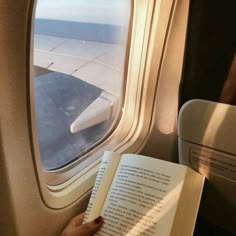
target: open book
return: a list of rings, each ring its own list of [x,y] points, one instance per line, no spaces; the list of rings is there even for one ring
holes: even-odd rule
[[[119,154],[107,151],[104,154],[88,206],[85,217],[85,222],[92,220],[101,215],[104,217],[104,223],[101,229],[94,235],[103,236],[119,236],[123,235],[134,236],[189,236],[193,234],[205,177],[185,166],[144,156],[133,154],[124,154],[120,156]]]

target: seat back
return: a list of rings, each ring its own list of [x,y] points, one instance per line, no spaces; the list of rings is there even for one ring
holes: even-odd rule
[[[180,111],[178,124],[179,154],[179,159],[180,163],[191,167],[206,176],[207,179],[202,200],[200,212],[201,214],[212,222],[236,233],[235,219],[236,207],[236,106],[196,99],[197,100],[191,100],[183,105]]]

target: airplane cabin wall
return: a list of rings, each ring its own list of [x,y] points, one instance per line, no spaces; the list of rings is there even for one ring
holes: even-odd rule
[[[88,194],[86,194],[80,199],[69,206],[61,209],[51,209],[43,200],[39,184],[39,177],[43,179],[44,177],[40,171],[41,165],[34,157],[34,152],[31,135],[30,110],[29,98],[30,96],[30,87],[29,83],[31,70],[30,45],[32,25],[32,13],[35,6],[35,1],[27,0],[17,1],[13,3],[7,0],[2,0],[0,4],[0,43],[1,47],[0,62],[0,79],[1,129],[0,164],[1,176],[0,185],[4,192],[1,196],[0,209],[0,229],[1,235],[17,235],[21,236],[30,235],[36,236],[39,235],[59,235],[62,230],[70,218],[83,210],[86,206],[88,198]],[[176,147],[176,115],[171,120],[174,131],[166,138],[166,134],[160,134],[157,140],[155,130],[160,119],[154,117],[152,127],[154,131],[151,136],[151,140],[147,137],[143,153],[147,155],[152,155],[164,151],[162,157],[174,160],[176,156],[174,151]],[[182,54],[186,27],[186,22],[188,1],[182,0],[173,6],[172,13],[174,12],[175,19],[169,23],[170,26],[168,30],[172,29],[175,36],[179,37],[183,40],[179,49]],[[177,103],[173,101],[176,99],[177,90],[169,103],[174,102],[174,106],[170,106],[171,114],[176,114],[177,110]],[[158,118],[161,113],[159,111],[161,104],[161,97],[157,95],[155,113]],[[174,79],[178,85],[179,80],[179,76]],[[162,143],[166,143],[165,148],[161,149]],[[166,38],[165,45],[170,39]],[[181,65],[181,61],[178,65],[180,70]],[[167,110],[163,115],[169,114]],[[160,86],[158,93],[162,91]],[[182,15],[180,11],[186,12]],[[152,143],[156,140],[156,145]],[[178,23],[181,23],[178,29]],[[166,86],[165,82],[162,86]],[[172,89],[176,89],[174,85]],[[168,56],[169,52],[165,54]]]
[[[59,235],[65,225],[72,216],[81,211],[86,204],[87,198],[80,199],[81,205],[75,203],[64,209],[55,210],[48,208],[42,200],[38,184],[30,133],[29,106],[27,102],[29,94],[29,86],[27,82],[29,78],[30,54],[29,41],[31,37],[31,15],[34,2],[29,0],[14,1],[2,0],[0,3],[0,43],[1,47],[0,60],[0,118],[1,124],[0,155],[0,184],[1,188],[0,207],[0,234],[10,236],[18,235],[22,236],[31,235],[37,236],[42,235]]]

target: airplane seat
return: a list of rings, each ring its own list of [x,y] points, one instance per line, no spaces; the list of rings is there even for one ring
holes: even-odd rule
[[[234,223],[236,212],[236,186],[235,182],[236,142],[236,128],[235,124],[236,116],[236,38],[235,15],[234,10],[236,6],[236,0],[230,0],[224,5],[221,1],[209,0],[190,0],[187,36],[186,40],[184,60],[182,76],[179,91],[179,118],[178,122],[179,148],[179,157],[181,163],[188,165],[202,173],[207,177],[200,208],[199,215],[206,223],[200,224],[200,233],[195,234],[200,236],[211,235],[236,235],[236,224]],[[221,231],[220,227],[224,228],[227,231]],[[206,234],[206,228],[210,229]]]
[[[224,231],[216,230],[217,234],[205,234],[208,235],[235,235],[236,231],[235,219],[236,207],[236,127],[235,123],[236,119],[236,106],[215,102],[197,99],[189,101],[183,105],[179,113],[178,129],[179,153],[179,159],[180,163],[191,167],[206,176],[206,182],[203,193],[199,214],[200,218],[206,219],[209,222],[226,229],[230,234]],[[203,229],[206,230],[206,225]],[[206,235],[204,234],[196,234],[199,235]]]

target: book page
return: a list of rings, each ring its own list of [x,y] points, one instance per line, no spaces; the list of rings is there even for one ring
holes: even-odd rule
[[[178,205],[174,221],[172,228],[171,236],[177,236],[179,235],[184,236],[188,236],[193,235],[197,216],[199,207],[205,179],[205,177],[197,172],[192,170],[193,169],[188,168],[187,171],[185,180],[178,204]]]
[[[96,235],[98,236],[119,235],[140,236],[152,236],[156,235],[161,236],[167,236],[171,234],[171,229],[184,180],[187,168],[183,166],[168,162],[144,156],[129,154],[122,155],[122,157],[115,175],[101,214],[104,218],[104,223],[102,227]]]
[[[100,216],[101,210],[104,203],[110,187],[113,178],[120,160],[120,155],[116,153],[108,151],[105,151],[98,172],[96,179],[91,196],[89,202],[84,219],[84,223],[93,220],[99,216]],[[94,204],[95,200],[96,198],[96,204]]]

